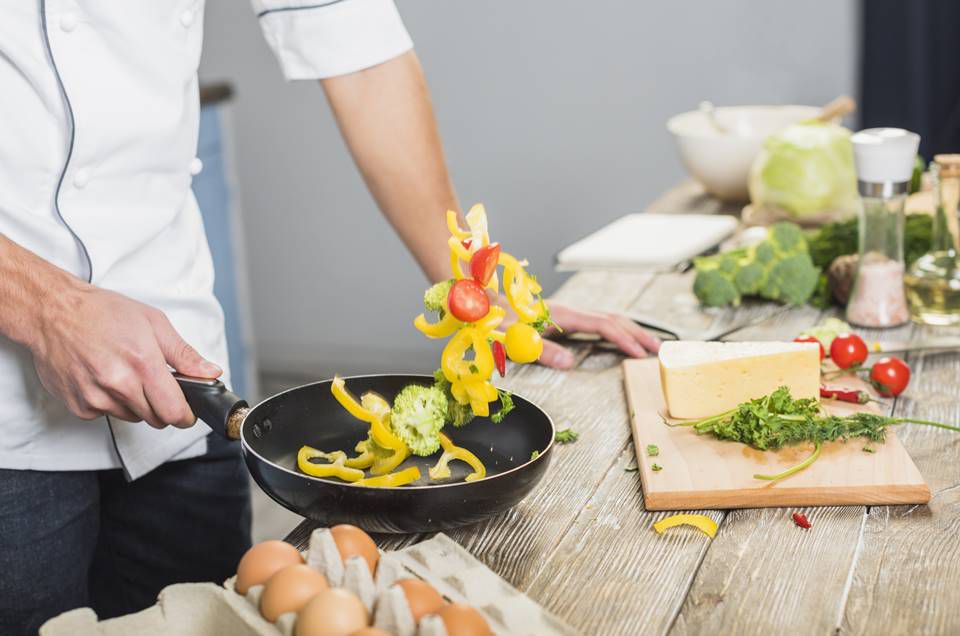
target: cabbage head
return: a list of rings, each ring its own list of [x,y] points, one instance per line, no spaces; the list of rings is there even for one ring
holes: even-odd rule
[[[789,127],[767,139],[763,148],[752,164],[749,182],[751,202],[756,207],[780,208],[789,216],[799,220],[827,213],[839,217],[850,215],[856,211],[858,199],[854,162],[849,130],[839,125],[814,122],[804,122]]]

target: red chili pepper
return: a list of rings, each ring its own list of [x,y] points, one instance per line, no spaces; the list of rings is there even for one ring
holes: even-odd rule
[[[809,521],[806,516],[802,513],[796,512],[792,514],[792,518],[795,524],[799,527],[805,529],[809,529],[812,527]]]
[[[492,343],[492,351],[496,367],[501,377],[505,377],[506,352],[503,344],[497,340]]]
[[[469,250],[471,246],[472,242],[472,239],[466,239],[461,241],[462,246],[466,249]]]
[[[820,395],[822,398],[835,399],[843,402],[847,402],[857,404],[865,404],[871,401],[870,395],[864,391],[852,389],[847,389],[835,388],[833,389],[822,386],[820,388]]]

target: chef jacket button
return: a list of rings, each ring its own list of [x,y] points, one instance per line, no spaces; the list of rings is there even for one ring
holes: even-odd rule
[[[180,20],[181,24],[185,27],[189,27],[193,24],[194,18],[194,12],[190,10],[184,10],[180,16]]]
[[[67,13],[61,16],[59,23],[61,30],[68,33],[73,31],[76,27],[78,23],[78,16],[74,13]]]
[[[85,187],[89,181],[89,175],[87,171],[83,169],[80,169],[75,172],[73,179],[73,183],[76,188],[81,189]]]
[[[202,171],[203,167],[203,161],[198,157],[194,157],[190,163],[189,168],[190,174],[194,176],[198,175]]]

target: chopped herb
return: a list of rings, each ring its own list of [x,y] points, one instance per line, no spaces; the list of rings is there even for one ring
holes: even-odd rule
[[[580,435],[571,429],[564,429],[556,432],[555,437],[555,442],[562,444],[566,444],[576,442]]]
[[[869,446],[863,446],[862,451],[866,453],[871,453],[871,454],[876,452],[876,448]]]
[[[506,391],[498,390],[501,404],[500,410],[490,416],[491,421],[498,424],[502,422],[506,415],[514,409],[515,407],[514,403],[512,399],[512,394]]]
[[[473,363],[471,363],[468,367],[471,373],[475,374],[479,374],[479,370],[477,366]]]
[[[534,460],[538,458],[540,454],[541,453],[537,450],[533,450],[530,456],[530,460]]]
[[[890,417],[867,412],[859,412],[844,416],[822,414],[817,398],[794,399],[787,387],[782,386],[769,395],[748,401],[725,413],[696,421],[683,422],[675,425],[692,427],[697,434],[710,433],[719,439],[739,442],[761,451],[772,450],[806,442],[814,444],[814,450],[808,458],[795,466],[775,475],[753,475],[757,479],[773,481],[782,479],[807,468],[820,456],[822,443],[839,440],[846,442],[849,438],[862,437],[869,442],[884,443],[887,426],[909,423],[932,426],[959,432],[960,427],[924,420]]]
[[[654,463],[651,467],[652,471],[657,472],[661,471],[663,467],[658,464]]]
[[[539,295],[536,300],[540,303],[541,310],[536,320],[531,325],[538,333],[542,334],[550,327],[555,327],[561,334],[563,330],[552,320],[550,311],[547,305]]]
[[[659,455],[659,448],[655,445],[651,444],[646,447],[647,456],[654,457]]]

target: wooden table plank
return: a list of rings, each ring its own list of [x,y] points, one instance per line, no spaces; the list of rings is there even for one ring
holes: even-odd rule
[[[960,634],[960,480],[960,434],[936,428],[909,425],[897,432],[932,489],[932,500],[925,506],[872,507],[866,517],[860,555],[852,576],[852,583],[842,622],[842,631],[857,634],[889,633],[894,634]],[[914,372],[911,385],[895,406],[895,415],[960,424],[960,356],[955,353],[916,353],[907,357]],[[956,335],[960,332],[917,327],[916,335]]]

